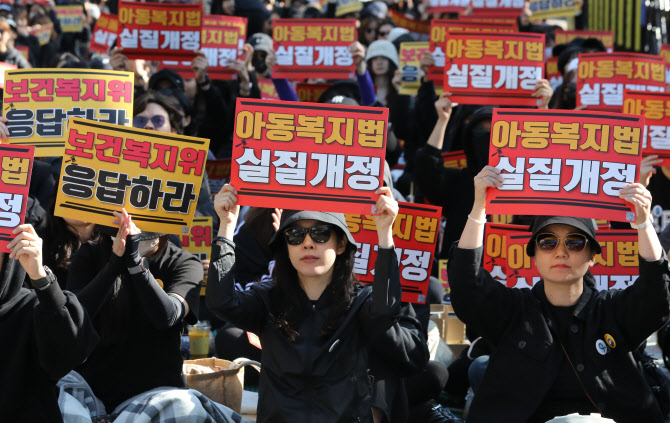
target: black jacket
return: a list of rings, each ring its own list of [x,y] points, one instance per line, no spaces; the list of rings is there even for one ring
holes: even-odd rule
[[[61,291],[58,283],[53,283],[42,291],[22,288],[26,274],[18,261],[5,256],[0,283],[0,364],[0,420],[4,422],[61,422],[62,418],[58,405],[58,391],[55,383],[76,366],[83,362],[97,343],[98,337],[87,314],[73,294]]]
[[[347,313],[334,333],[323,343],[318,338],[333,304],[332,292],[327,288],[314,306],[304,294],[304,312],[297,329],[300,337],[291,342],[277,327],[271,316],[274,285],[266,283],[255,284],[249,291],[235,291],[233,277],[235,260],[233,243],[228,241],[221,245],[213,244],[206,295],[208,308],[220,317],[243,329],[259,335],[263,349],[259,389],[258,422],[283,423],[318,422],[323,423],[372,422],[370,403],[371,381],[368,375],[367,343],[393,325],[399,312],[401,293],[396,255],[393,249],[379,249],[373,290],[366,288],[358,292]]]
[[[531,289],[509,289],[497,282],[480,266],[483,249],[460,249],[454,245],[449,262],[448,274],[451,288],[451,297],[455,312],[464,323],[473,328],[496,347],[480,388],[472,404],[467,422],[526,423],[541,403],[555,380],[565,355],[560,344],[553,334],[552,315],[544,291],[542,280]],[[619,423],[663,423],[663,417],[648,386],[633,360],[631,353],[651,334],[665,323],[670,316],[670,300],[668,290],[670,271],[666,255],[661,259],[652,263],[639,258],[640,275],[635,284],[623,291],[595,291],[584,284],[584,291],[575,307],[565,347],[585,389],[603,416]],[[615,346],[602,355],[596,349],[596,342],[607,338],[608,333],[615,341]]]

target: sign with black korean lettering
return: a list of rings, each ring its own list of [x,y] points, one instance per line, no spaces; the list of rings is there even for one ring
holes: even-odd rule
[[[441,215],[441,207],[412,203],[399,202],[399,212],[393,225],[393,238],[399,266],[403,302],[425,303],[431,272],[436,243],[438,238]],[[345,214],[348,228],[357,243],[358,249],[355,256],[354,267],[354,272],[359,281],[370,284],[374,279],[374,270],[378,246],[378,237],[373,217],[359,214]]]
[[[204,171],[209,144],[209,140],[95,122],[71,117],[69,124],[69,136],[66,143],[55,211],[55,215],[110,226],[113,219],[112,212],[125,208],[141,230],[174,234],[188,234],[193,219]]]
[[[0,252],[10,253],[6,246],[15,236],[12,232],[16,227],[24,223],[27,200],[29,192],[31,173],[35,147],[31,146],[18,146],[0,145]]]
[[[638,181],[642,137],[645,119],[641,116],[602,112],[518,109],[494,109],[491,131],[489,161],[491,165],[501,169],[504,180],[503,188],[487,190],[487,212],[494,214],[556,215],[604,219],[616,221],[635,221],[634,207],[619,197],[619,191],[624,185]]]
[[[369,214],[378,197],[374,192],[382,186],[388,118],[388,109],[380,108],[248,99],[238,98],[233,145],[231,183],[238,191],[238,202],[243,205],[300,210],[311,210]]]
[[[14,145],[35,146],[35,157],[61,156],[68,136],[67,123],[69,117],[78,117],[113,124],[130,126],[133,116],[134,74],[129,72],[109,71],[81,69],[24,69],[7,71],[3,99],[3,115],[8,119],[9,143]]]
[[[194,217],[189,233],[186,235],[182,235],[180,239],[182,248],[195,256],[201,261],[210,259],[211,248],[213,227],[213,218],[209,216],[207,217]],[[200,295],[205,296],[206,292],[207,272],[205,272]]]

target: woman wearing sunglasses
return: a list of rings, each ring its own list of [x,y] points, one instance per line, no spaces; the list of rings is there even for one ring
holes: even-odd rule
[[[618,423],[663,422],[663,418],[652,394],[630,353],[670,318],[668,286],[670,279],[668,262],[653,227],[649,224],[651,196],[641,184],[626,184],[619,192],[620,197],[634,206],[638,233],[639,277],[633,285],[622,291],[597,291],[594,286],[595,281],[589,270],[601,248],[596,239],[591,219],[556,216],[536,217],[526,250],[543,279],[531,289],[510,289],[493,279],[489,273],[480,267],[484,232],[486,190],[501,188],[503,180],[498,169],[487,165],[475,178],[475,202],[459,242],[452,247],[448,272],[454,309],[461,319],[496,347],[471,407],[467,422],[545,422],[558,417],[579,413],[561,421],[603,421],[602,418],[612,419]]]
[[[372,382],[368,375],[367,345],[376,335],[384,333],[397,319],[401,295],[396,254],[393,247],[392,227],[399,208],[388,187],[378,189],[379,198],[375,206],[380,215],[374,216],[379,239],[373,287],[354,292],[353,265],[357,248],[342,213],[283,210],[279,229],[270,242],[275,258],[272,284],[256,284],[248,291],[236,291],[234,287],[235,259],[233,237],[239,210],[235,188],[226,184],[215,198],[215,207],[221,222],[217,241],[213,246],[208,278],[206,298],[209,309],[223,319],[243,329],[259,335],[263,350],[259,389],[258,422],[372,422],[370,399]]]

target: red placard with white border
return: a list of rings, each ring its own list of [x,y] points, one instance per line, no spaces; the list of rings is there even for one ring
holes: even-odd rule
[[[427,78],[430,80],[442,82],[444,73],[445,55],[444,48],[446,40],[446,35],[447,31],[480,32],[492,33],[501,32],[512,32],[516,31],[516,26],[504,25],[496,23],[465,22],[460,20],[452,19],[435,19],[430,21],[430,33],[429,48],[433,55],[435,62],[435,66],[428,67]]]
[[[663,59],[659,56],[637,53],[590,53],[579,55],[577,86],[577,107],[584,107],[588,110],[598,110],[614,112],[621,112],[623,103],[624,90],[628,90],[652,92],[664,92],[666,87],[665,78],[665,64]]]
[[[545,77],[549,82],[550,86],[555,90],[563,83],[563,77],[558,67],[558,57],[549,57],[546,61]]]
[[[645,120],[642,116],[600,112],[520,109],[494,109],[492,122],[489,164],[502,170],[504,180],[503,187],[499,189],[489,188],[487,195],[487,212],[493,214],[557,215],[604,219],[616,221],[635,221],[634,207],[618,197],[618,191],[626,184],[638,181],[642,147],[641,141]]]
[[[34,157],[34,146],[20,146],[0,145],[0,252],[9,253],[7,246],[15,236],[12,232],[16,227],[24,223],[27,200],[29,192],[31,174]]]
[[[90,50],[102,53],[107,53],[116,40],[120,31],[120,26],[118,16],[102,12],[101,12],[100,16],[96,22],[92,36],[91,42],[89,46]]]
[[[661,47],[659,55],[664,59],[665,65],[666,84],[670,83],[670,44],[662,44]]]
[[[425,303],[429,280],[431,273],[436,243],[438,238],[441,213],[441,207],[410,203],[399,202],[399,214],[395,220],[393,230],[393,238],[396,252],[398,259],[403,302]],[[354,272],[359,281],[367,283],[372,283],[374,279],[374,271],[378,245],[378,236],[373,218],[369,216],[356,214],[345,214],[348,228],[358,245],[358,249],[355,257]]]
[[[274,48],[277,59],[277,64],[273,69],[273,78],[305,79],[310,78],[341,79],[349,79],[354,77],[354,62],[348,48],[356,39],[356,20],[334,19],[274,19],[273,24],[273,36]]]
[[[544,71],[544,53],[545,43],[544,34],[518,33],[492,34],[448,31],[446,36],[444,78],[444,92],[452,92],[450,98],[454,103],[524,106],[536,107],[540,100],[531,96],[539,79],[543,79]]]
[[[644,156],[653,155],[658,155],[663,161],[662,166],[670,166],[670,93],[652,93],[626,90],[624,93],[623,113],[630,114],[641,115],[645,117],[645,123],[642,143]]]
[[[613,52],[614,48],[614,35],[613,31],[582,30],[572,30],[568,31],[558,30],[555,33],[555,43],[556,45],[569,43],[576,38],[582,38],[586,39],[591,38],[595,38],[601,40],[608,52]]]
[[[470,0],[429,0],[427,10],[430,13],[459,13],[466,10],[470,4]]]
[[[194,51],[200,48],[202,19],[202,4],[185,4],[130,2],[120,0],[119,5],[119,21],[122,26],[122,30],[118,38],[118,45],[124,49],[123,54],[131,59],[162,60],[167,58],[192,59],[195,55]]]
[[[266,207],[270,204],[274,207],[286,209],[327,211],[369,214],[378,197],[374,192],[382,186],[388,122],[388,108],[379,108],[238,98],[233,142],[231,183],[238,191],[238,202],[243,205]]]

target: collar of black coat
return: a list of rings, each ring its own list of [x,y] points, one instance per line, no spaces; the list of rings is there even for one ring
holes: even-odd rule
[[[573,310],[573,316],[581,320],[586,320],[586,306],[596,291],[583,282],[583,291]],[[533,286],[532,291],[533,295],[543,304],[543,309],[547,312],[546,306],[550,305],[550,303],[546,296],[544,285],[544,281],[541,280]]]

